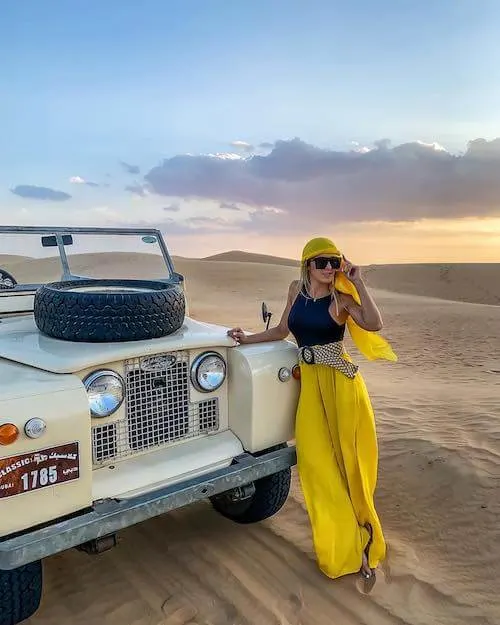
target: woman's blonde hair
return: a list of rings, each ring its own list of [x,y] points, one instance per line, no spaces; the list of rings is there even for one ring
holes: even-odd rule
[[[311,285],[309,272],[309,268],[307,263],[302,263],[300,267],[299,284],[299,292],[303,292],[304,296],[311,299],[310,293]]]
[[[310,297],[310,288],[311,286],[309,272],[309,261],[323,253],[336,254],[340,254],[340,252],[331,239],[323,237],[317,237],[308,241],[305,245],[302,252],[300,274],[299,282],[300,288],[305,291],[305,295]],[[335,297],[335,291],[334,282],[336,274],[335,272],[330,288],[332,296]]]
[[[310,294],[311,288],[311,284],[309,270],[309,266],[308,262],[303,262],[300,267],[300,271],[298,289],[298,293],[302,292],[304,297],[307,299],[314,299]],[[333,276],[332,280],[329,286],[330,290],[330,297],[335,300],[336,306],[337,315],[339,314],[337,294],[338,292],[336,289],[334,283],[335,281],[336,271]]]

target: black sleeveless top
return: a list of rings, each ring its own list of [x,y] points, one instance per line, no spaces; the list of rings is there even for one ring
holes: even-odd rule
[[[303,289],[297,296],[291,308],[288,318],[288,326],[290,331],[296,339],[298,347],[302,347],[308,345],[319,345],[342,340],[345,332],[345,324],[339,325],[332,318],[329,312],[329,307],[332,300],[330,294],[315,300],[305,295]]]

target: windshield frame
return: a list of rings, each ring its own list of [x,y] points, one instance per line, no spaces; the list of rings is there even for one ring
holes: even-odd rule
[[[90,278],[72,273],[63,241],[63,235],[74,234],[93,235],[101,235],[146,236],[150,235],[156,237],[168,274],[162,281],[182,282],[182,276],[175,271],[174,265],[161,231],[155,228],[138,228],[134,227],[122,228],[109,227],[33,226],[24,226],[0,225],[0,234],[30,234],[51,235],[56,237],[57,245],[62,272],[60,282],[79,280],[86,280]],[[1,295],[22,291],[31,291],[41,287],[41,283],[34,284],[18,284],[4,291],[0,291]]]

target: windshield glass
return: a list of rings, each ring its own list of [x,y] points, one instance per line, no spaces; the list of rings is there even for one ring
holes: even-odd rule
[[[70,231],[58,232],[64,249],[60,252],[54,230],[7,232],[0,225],[0,269],[12,276],[18,284],[18,288],[77,277],[98,279],[107,278],[130,279],[169,279],[173,271],[167,251],[162,251],[162,242],[155,232],[131,231],[129,233],[87,232]]]

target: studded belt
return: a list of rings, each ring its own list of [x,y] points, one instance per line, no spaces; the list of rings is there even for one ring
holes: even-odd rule
[[[299,349],[299,361],[308,364],[321,364],[333,367],[341,372],[349,378],[354,378],[359,368],[358,366],[348,360],[343,356],[344,350],[343,343],[340,341],[322,345],[304,346]]]

